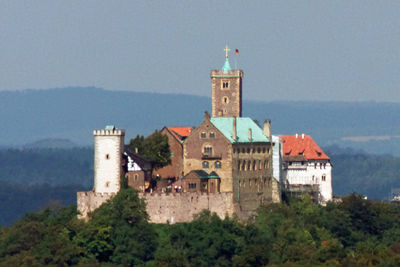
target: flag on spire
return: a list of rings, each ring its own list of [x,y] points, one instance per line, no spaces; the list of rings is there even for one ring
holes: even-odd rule
[[[235,54],[238,55],[239,54],[239,50],[237,49],[235,49]]]

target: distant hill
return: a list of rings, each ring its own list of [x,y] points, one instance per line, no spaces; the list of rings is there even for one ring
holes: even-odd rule
[[[47,139],[42,139],[35,142],[30,143],[23,145],[22,149],[56,149],[54,148],[61,149],[69,149],[79,146],[67,139],[57,138],[45,138]]]
[[[110,124],[127,130],[126,140],[138,134],[146,135],[157,129],[161,129],[164,125],[177,126],[182,125],[197,126],[203,119],[205,109],[211,111],[211,103],[210,98],[190,95],[164,94],[117,91],[109,91],[93,87],[85,88],[69,88],[42,90],[7,91],[0,92],[0,124],[3,128],[0,132],[0,147],[9,146],[19,146],[26,143],[30,143],[48,138],[67,139],[79,145],[92,145],[92,131]],[[312,135],[319,145],[326,146],[336,144],[343,147],[350,147],[364,150],[371,153],[386,153],[400,155],[400,104],[392,103],[358,102],[296,102],[280,101],[270,102],[266,99],[262,101],[243,101],[243,114],[257,120],[272,119],[272,130],[274,134],[287,134],[304,133]]]

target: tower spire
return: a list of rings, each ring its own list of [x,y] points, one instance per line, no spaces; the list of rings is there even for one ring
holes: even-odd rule
[[[228,47],[227,43],[224,49],[225,53],[225,62],[222,68],[223,72],[226,73],[229,71],[233,70],[232,69],[229,62],[229,51],[232,50]]]

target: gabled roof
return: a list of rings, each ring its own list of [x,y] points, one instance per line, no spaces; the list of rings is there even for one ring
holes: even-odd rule
[[[142,170],[146,171],[151,170],[151,161],[136,153],[132,151],[128,144],[124,146],[124,151],[135,163],[139,165]]]
[[[182,142],[184,140],[189,136],[193,128],[191,127],[166,127],[173,136],[178,140]]]
[[[262,130],[251,118],[245,117],[236,117],[236,127],[237,137],[235,141],[233,138],[233,126],[234,118],[230,117],[214,117],[210,119],[210,120],[213,125],[232,143],[237,143],[260,142],[269,142],[269,139],[264,135]],[[249,139],[249,129],[251,129],[252,140]]]
[[[294,135],[288,136],[281,136],[282,140],[283,152],[283,157],[293,157],[292,159],[294,160],[300,156],[304,156],[305,160],[319,159],[324,160],[328,160],[330,159],[309,135]]]

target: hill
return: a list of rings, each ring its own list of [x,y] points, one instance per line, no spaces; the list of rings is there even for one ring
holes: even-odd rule
[[[140,134],[147,135],[155,129],[159,129],[166,125],[177,126],[183,125],[196,126],[203,120],[204,111],[212,109],[210,98],[190,95],[164,94],[117,91],[109,91],[97,88],[88,88],[73,87],[69,88],[42,90],[6,91],[0,92],[0,124],[7,128],[0,132],[0,147],[9,146],[17,146],[47,138],[56,138],[67,139],[79,145],[92,145],[92,129],[101,128],[110,123],[127,130],[127,139]],[[280,101],[270,102],[266,99],[258,101],[243,101],[243,114],[257,120],[272,119],[273,134],[288,134],[303,133],[310,134],[322,146],[336,144],[343,147],[351,147],[364,150],[370,153],[381,154],[386,153],[400,155],[400,115],[400,104],[394,103],[354,102],[298,102]]]

